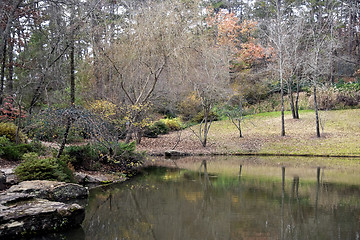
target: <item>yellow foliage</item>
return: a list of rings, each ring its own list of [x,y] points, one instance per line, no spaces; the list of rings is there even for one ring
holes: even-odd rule
[[[149,103],[145,103],[147,104],[135,104],[127,106],[123,106],[119,108],[123,116],[122,122],[136,128],[143,128],[150,125],[151,121],[147,114],[151,106]]]
[[[177,131],[182,129],[181,124],[181,122],[176,118],[172,118],[174,119],[161,119],[160,121],[164,123],[171,131]]]
[[[95,112],[102,115],[106,118],[108,118],[116,114],[117,106],[114,104],[108,101],[104,100],[97,100],[90,104],[90,108]]]
[[[189,95],[181,102],[180,103],[178,107],[180,111],[183,115],[183,120],[187,121],[191,119],[200,111],[201,111],[201,105],[200,100],[195,93],[196,92],[194,92]]]
[[[150,108],[150,104],[143,104],[121,105],[119,106],[115,104],[105,100],[97,100],[90,104],[89,108],[96,113],[103,116],[106,119],[114,124],[118,127],[122,126],[127,125],[138,128],[144,128],[150,124],[150,120],[147,116],[147,113]]]
[[[0,136],[6,136],[11,142],[15,142],[16,141],[16,137],[17,127],[14,123],[10,122],[1,122],[0,125]],[[18,135],[20,143],[21,142],[25,142],[26,140],[26,135],[20,130]]]

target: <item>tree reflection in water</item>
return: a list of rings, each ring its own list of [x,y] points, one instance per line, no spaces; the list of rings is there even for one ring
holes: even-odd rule
[[[149,170],[149,174],[138,177],[128,182],[92,191],[90,197],[86,218],[83,224],[85,239],[340,239],[355,239],[359,236],[360,228],[359,220],[360,216],[360,186],[351,186],[326,183],[300,181],[299,177],[295,176],[287,182],[284,176],[283,181],[245,176],[237,176],[215,175],[208,173],[207,161],[202,161],[198,173],[184,170],[159,168]]]

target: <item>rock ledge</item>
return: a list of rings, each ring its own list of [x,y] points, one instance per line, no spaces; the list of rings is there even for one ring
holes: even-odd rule
[[[62,230],[68,228],[72,228],[80,225],[84,219],[85,215],[85,208],[77,204],[69,204],[58,201],[63,201],[87,197],[88,193],[88,189],[76,184],[48,181],[36,181],[27,181],[13,186],[5,192],[0,195],[0,239],[5,239],[16,238],[20,236],[32,235]]]

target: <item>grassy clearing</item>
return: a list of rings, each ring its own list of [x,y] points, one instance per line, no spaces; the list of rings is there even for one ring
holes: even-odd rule
[[[320,111],[321,127],[321,138],[316,138],[315,115],[313,111],[300,111],[300,119],[292,119],[290,112],[286,112],[285,117],[285,121],[286,137],[280,137],[281,127],[280,112],[265,113],[257,114],[246,120],[243,125],[243,138],[239,138],[237,130],[229,120],[214,122],[211,128],[209,136],[210,142],[217,146],[217,152],[230,153],[247,153],[270,154],[311,155],[354,156],[360,156],[360,109],[352,109],[348,110]]]
[[[163,153],[168,150],[172,149],[176,146],[175,150],[187,152],[195,154],[260,154],[264,155],[268,154],[272,155],[339,156],[360,156],[360,109],[351,109],[347,110],[320,111],[321,127],[321,138],[316,138],[315,115],[313,111],[300,111],[300,119],[292,119],[290,112],[286,112],[285,119],[286,136],[281,138],[281,123],[280,112],[264,113],[254,115],[248,118],[242,125],[243,138],[239,138],[239,132],[230,120],[225,120],[213,122],[208,137],[208,143],[206,148],[202,147],[199,140],[189,128],[186,129],[181,132],[174,132],[154,138],[146,138],[142,140],[141,144],[137,146],[138,150],[150,153]],[[200,129],[196,125],[191,128],[196,132]]]

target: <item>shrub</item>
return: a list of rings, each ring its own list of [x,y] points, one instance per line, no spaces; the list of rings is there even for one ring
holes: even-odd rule
[[[145,128],[143,135],[144,137],[151,138],[157,138],[159,134],[158,135],[157,131],[154,130],[152,126],[148,126],[150,127]]]
[[[203,111],[199,112],[192,120],[192,121],[197,123],[201,123],[204,118],[204,114]],[[215,112],[214,111],[210,111],[209,118],[209,120],[214,121],[215,121],[219,120],[220,116]]]
[[[355,107],[359,105],[360,101],[360,91],[357,90],[356,84],[351,84],[347,83],[346,85],[340,85],[343,87],[328,87],[320,88],[317,93],[318,109],[323,110],[340,109],[346,107]],[[314,99],[312,95],[309,99],[309,104],[314,108]]]
[[[14,106],[15,99],[13,97],[9,96],[4,98],[2,106],[0,108],[0,120],[3,121],[13,121],[17,119],[18,118],[24,118],[26,117],[25,112],[23,109],[23,107],[21,107],[21,112],[20,109]]]
[[[134,141],[128,144],[121,142],[113,146],[111,152],[105,146],[98,144],[65,147],[64,152],[65,156],[68,156],[70,162],[76,169],[81,167],[89,170],[93,170],[94,166],[99,165],[99,162],[104,161],[117,164],[122,170],[126,170],[130,168],[131,163],[135,164],[135,163],[139,164],[143,158],[143,154],[138,153],[134,150],[136,150],[136,145]]]
[[[127,144],[128,143],[121,142],[120,141],[115,150],[115,156],[120,156],[127,157],[127,156],[130,157],[133,153],[134,155],[135,149],[136,151],[136,146],[135,142],[131,142]],[[124,156],[125,154],[126,156]]]
[[[171,118],[173,119],[165,118],[167,119],[162,119],[158,121],[163,122],[170,131],[178,131],[182,129],[182,128],[181,124],[179,120],[175,118]]]
[[[0,139],[0,156],[1,156],[5,153],[4,151],[4,147],[11,144],[10,140],[5,136],[1,136]]]
[[[34,152],[38,154],[39,155],[46,155],[44,154],[48,153],[49,150],[50,149],[45,146],[39,141],[35,140],[32,141],[28,144],[30,148],[30,152]]]
[[[320,88],[317,94],[318,108],[321,110],[327,110],[334,109],[338,102],[337,101],[337,96],[339,93],[338,91],[334,91],[334,89],[330,88]],[[314,106],[313,99],[314,101],[313,94],[311,98],[312,103],[311,106]]]
[[[178,104],[177,108],[179,111],[184,121],[189,121],[197,115],[201,110],[201,105],[200,101],[194,92],[192,94],[188,96],[182,101]]]
[[[87,169],[91,169],[91,167],[92,163],[97,161],[100,160],[100,156],[105,153],[106,153],[107,150],[105,148],[100,150],[100,146],[87,144],[88,145],[74,146],[70,146],[65,148],[64,151],[64,155],[68,155],[71,159],[71,164],[76,168],[78,168],[83,167]]]
[[[33,139],[38,139],[36,140],[51,142],[61,142],[63,138],[65,131],[65,127],[57,126],[55,124],[51,123],[44,123],[40,121],[36,123],[35,123],[33,128],[29,128],[28,132],[27,132],[29,137]],[[67,139],[67,143],[71,143],[80,142],[89,137],[88,133],[86,131],[77,129],[76,126],[72,125],[69,131]]]
[[[11,142],[15,142],[16,141],[16,137],[17,127],[14,123],[10,122],[3,122],[1,123],[0,124],[0,136],[6,136]],[[19,140],[20,142],[24,142],[26,141],[26,137],[24,133],[21,131],[19,131]]]
[[[165,123],[166,122],[160,121],[156,121],[152,126],[154,130],[155,131],[159,134],[167,134],[169,132],[169,128],[168,127]]]
[[[281,111],[281,98],[280,94],[276,93],[271,95],[265,100],[261,101],[258,103],[251,105],[247,104],[249,103],[244,103],[243,107],[245,112],[244,116],[245,115],[250,114],[261,113],[266,112]],[[311,104],[309,100],[309,94],[305,92],[300,92],[298,106],[299,110],[309,109]],[[290,105],[289,96],[285,94],[284,99],[284,109],[285,111],[289,111],[291,110]],[[296,98],[296,93],[294,93],[294,98]]]
[[[22,144],[16,144],[10,141],[7,137],[3,136],[1,137],[0,138],[0,156],[5,159],[13,161],[17,161],[20,160],[23,154],[28,152],[32,151],[32,145],[28,144],[20,143]]]
[[[35,153],[28,153],[23,155],[23,162],[15,169],[15,173],[21,181],[30,180],[51,180],[69,182],[74,182],[74,177],[73,179],[72,171],[68,168],[67,164],[63,159],[53,158],[41,158]]]
[[[146,128],[144,132],[144,136],[147,137],[154,138],[161,134],[167,134],[169,131],[169,127],[162,121],[160,120],[153,123],[153,124]]]
[[[3,148],[3,153],[1,157],[2,157],[8,160],[15,161],[19,161],[24,154],[30,152],[31,150],[31,149],[30,145],[26,144],[22,144],[14,145],[16,144],[12,144],[4,147]]]
[[[144,154],[136,152],[136,146],[135,142],[132,142],[128,144],[120,142],[115,149],[115,152],[113,158],[115,164],[121,169],[125,171],[130,172],[137,168],[137,167],[141,166],[144,158]]]
[[[339,105],[339,107],[354,107],[360,104],[360,91],[340,91],[340,92],[337,96],[336,101],[337,99],[337,105]]]
[[[39,142],[33,141],[29,144],[22,143],[18,144],[14,144],[16,143],[10,141],[7,137],[3,136],[1,137],[0,138],[0,156],[5,159],[13,161],[17,161],[22,159],[20,158],[26,153],[30,152],[34,152],[40,155],[44,155],[48,149],[44,146]]]
[[[360,80],[359,78],[357,82],[344,82],[344,80],[340,79],[338,83],[335,84],[335,88],[340,90],[355,91],[360,91]]]

